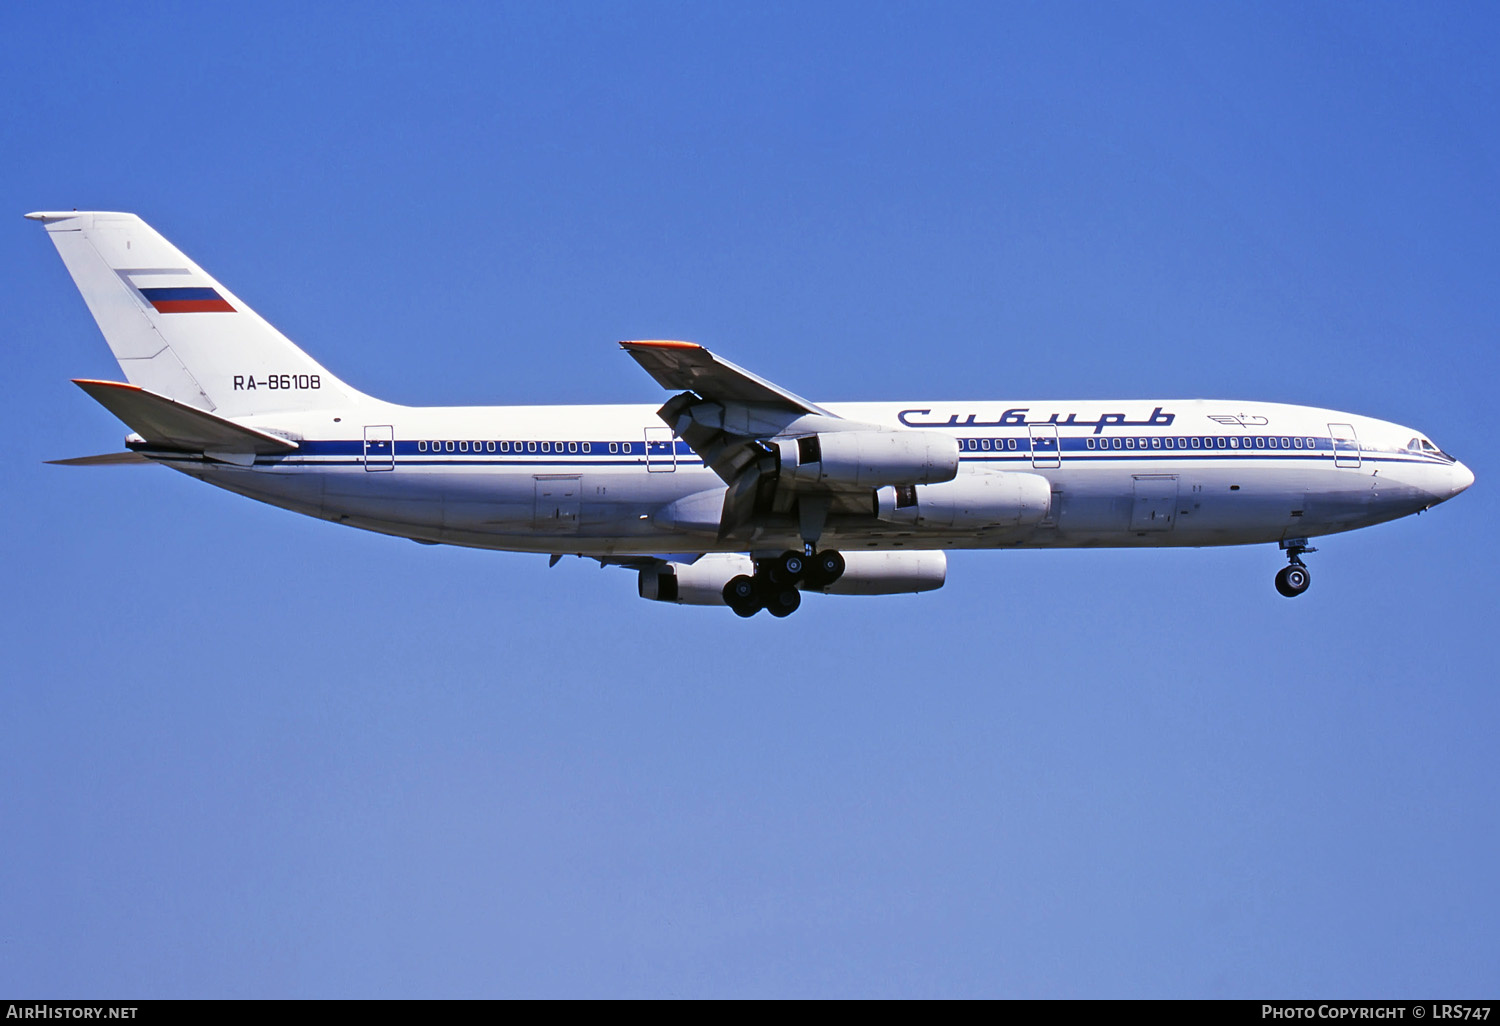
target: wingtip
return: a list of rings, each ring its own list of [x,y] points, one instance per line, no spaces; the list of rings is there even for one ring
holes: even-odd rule
[[[700,349],[705,348],[697,343],[677,340],[626,340],[619,343],[621,347],[628,350],[634,348],[666,348],[689,349]]]
[[[90,386],[95,386],[137,391],[142,391],[141,387],[132,384],[99,379],[71,379],[74,384],[86,390]]]

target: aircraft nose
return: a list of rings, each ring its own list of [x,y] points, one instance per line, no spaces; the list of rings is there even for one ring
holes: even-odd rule
[[[1474,483],[1475,477],[1472,471],[1462,463],[1456,461],[1451,469],[1451,495],[1455,496],[1464,491]]]

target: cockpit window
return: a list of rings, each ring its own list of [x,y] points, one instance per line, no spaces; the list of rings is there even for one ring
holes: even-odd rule
[[[1433,455],[1445,460],[1456,462],[1456,458],[1445,452],[1426,438],[1414,438],[1408,446],[1409,449]]]

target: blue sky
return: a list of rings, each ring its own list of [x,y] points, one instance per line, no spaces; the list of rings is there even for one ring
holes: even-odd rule
[[[2,233],[7,378],[0,712],[0,992],[31,996],[1470,996],[1495,990],[1500,913],[1493,483],[1500,475],[1482,440],[1497,378],[1497,13],[1483,4],[509,5],[56,5],[10,5],[0,17],[0,189],[14,220]],[[662,393],[613,343],[627,337],[691,338],[811,399],[1229,397],[1315,404],[1417,426],[1476,470],[1476,487],[1430,514],[1321,542],[1309,594],[1291,603],[1274,593],[1275,549],[955,554],[943,591],[884,600],[812,598],[787,622],[640,602],[632,575],[572,560],[418,547],[265,508],[158,468],[76,470],[41,461],[116,449],[125,429],[68,381],[119,372],[28,209],[135,210],[344,379],[404,403],[656,402]]]

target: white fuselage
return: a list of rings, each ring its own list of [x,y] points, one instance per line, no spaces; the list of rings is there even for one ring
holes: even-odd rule
[[[1467,468],[1437,451],[1416,431],[1388,422],[1310,407],[1212,400],[827,403],[835,415],[867,424],[942,431],[960,440],[960,476],[979,467],[1045,476],[1051,491],[1050,511],[1038,525],[977,530],[929,529],[885,523],[871,515],[837,514],[826,525],[822,545],[844,549],[1230,545],[1313,537],[1387,521],[1423,510],[1456,494],[1474,480]],[[650,405],[418,408],[365,400],[342,410],[241,419],[296,439],[302,448],[287,456],[259,456],[251,468],[163,452],[147,454],[220,487],[308,515],[416,540],[505,550],[606,556],[747,550],[746,539],[719,543],[714,525],[683,520],[679,500],[701,495],[700,508],[717,511],[725,486],[681,440],[675,440]],[[748,540],[751,551],[770,553],[802,545],[795,519],[773,517]]]

